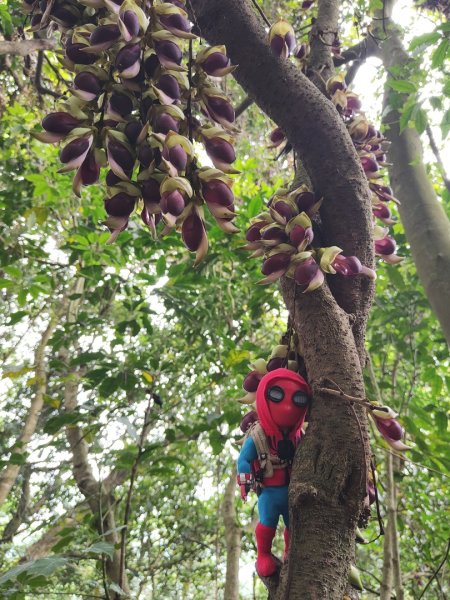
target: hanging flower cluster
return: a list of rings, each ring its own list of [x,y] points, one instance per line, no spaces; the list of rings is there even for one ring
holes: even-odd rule
[[[256,391],[260,381],[265,374],[271,371],[281,368],[286,368],[294,372],[299,372],[300,367],[299,356],[292,344],[290,342],[287,344],[280,344],[274,347],[271,354],[268,359],[260,358],[256,359],[250,366],[251,370],[244,379],[243,388],[246,393],[243,397],[237,400],[242,404],[249,405],[253,405],[256,400]]]
[[[143,223],[156,235],[158,223],[161,236],[173,229],[180,231],[184,243],[189,250],[196,253],[196,263],[206,255],[208,245],[204,217],[205,203],[220,227],[229,234],[238,231],[232,222],[235,213],[231,174],[237,172],[231,167],[236,158],[233,146],[234,110],[228,98],[212,81],[231,72],[233,68],[223,46],[203,48],[194,58],[192,51],[193,35],[183,0],[155,1],[149,4],[138,0],[89,0],[61,2],[26,0],[27,9],[32,13],[32,29],[59,26],[65,50],[64,64],[74,75],[71,97],[42,121],[44,132],[35,134],[39,140],[52,143],[63,142],[60,157],[63,172],[74,170],[73,191],[80,196],[82,186],[98,182],[101,167],[106,167],[107,196],[105,206],[112,241],[127,227],[131,214],[139,206]],[[215,168],[200,167],[193,146],[194,140],[203,145]],[[210,123],[203,123],[204,116]]]
[[[319,208],[323,201],[304,185],[290,192],[281,188],[271,199],[268,204],[268,210],[253,218],[246,233],[247,245],[243,248],[254,251],[252,256],[265,256],[261,272],[266,276],[258,283],[265,284],[272,283],[284,275],[293,278],[303,292],[311,292],[322,285],[326,274],[339,274],[345,277],[364,275],[376,279],[375,271],[362,265],[356,256],[344,257],[339,247],[316,248],[311,246],[314,237],[311,217]]]
[[[399,263],[404,259],[396,254],[396,242],[389,234],[389,229],[376,224],[375,218],[379,219],[385,225],[391,225],[395,223],[387,203],[390,201],[398,203],[394,196],[391,188],[384,183],[383,176],[383,169],[386,165],[386,153],[388,142],[381,132],[368,122],[365,116],[361,111],[361,102],[358,96],[347,89],[344,74],[339,74],[329,79],[327,83],[327,90],[333,102],[343,118],[361,161],[362,166],[368,180],[372,195],[372,210],[374,217],[374,228],[375,254],[388,263],[393,264]]]

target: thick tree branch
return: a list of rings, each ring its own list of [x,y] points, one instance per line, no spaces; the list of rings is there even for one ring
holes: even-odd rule
[[[50,50],[55,47],[55,40],[49,39],[33,39],[31,40],[26,40],[8,41],[0,40],[0,55],[6,55],[4,54],[26,56],[34,52],[39,51]]]
[[[261,108],[269,116],[282,128],[307,171],[315,190],[325,197],[321,212],[326,245],[338,245],[346,255],[355,255],[366,265],[373,267],[372,217],[368,184],[351,139],[333,104],[310,82],[296,66],[273,55],[268,45],[266,31],[248,1],[233,0],[190,0],[203,37],[214,44],[226,43],[228,53],[233,63],[239,65],[235,73],[236,79]],[[357,320],[364,324],[371,301],[372,285],[365,279],[353,279],[350,284],[342,278],[333,284],[333,292],[341,305],[347,312],[355,314]],[[359,351],[363,354],[363,326],[358,334]]]

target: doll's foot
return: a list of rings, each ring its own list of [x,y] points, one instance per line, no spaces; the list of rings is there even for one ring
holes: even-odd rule
[[[273,554],[268,554],[262,553],[258,555],[255,566],[257,573],[261,577],[268,577],[272,575],[277,571],[279,562]]]

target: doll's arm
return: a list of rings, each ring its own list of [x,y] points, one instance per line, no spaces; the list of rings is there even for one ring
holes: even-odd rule
[[[238,473],[237,478],[237,483],[240,487],[241,492],[241,496],[244,501],[247,499],[247,495],[254,482],[254,480],[251,468],[252,462],[257,459],[257,452],[256,447],[252,438],[248,436],[241,450],[237,463],[237,469]]]

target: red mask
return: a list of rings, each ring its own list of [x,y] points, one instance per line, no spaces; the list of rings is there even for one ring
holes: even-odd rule
[[[293,439],[303,424],[311,396],[311,388],[301,376],[287,369],[281,368],[267,373],[261,380],[258,386],[256,394],[256,408],[260,422],[265,432],[269,437],[273,436],[278,440],[282,438],[283,431],[288,432],[289,438]]]

